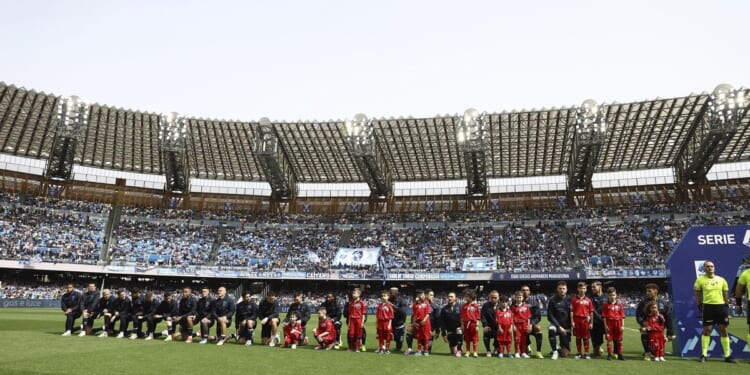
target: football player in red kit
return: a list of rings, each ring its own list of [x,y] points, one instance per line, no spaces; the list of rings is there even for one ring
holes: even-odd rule
[[[511,346],[514,328],[513,323],[514,323],[513,314],[509,306],[508,297],[506,296],[500,296],[499,307],[496,311],[497,333],[497,340],[499,345],[498,352],[498,358],[502,359],[505,353],[508,358],[512,357],[511,350]]]
[[[390,294],[389,291],[381,291],[381,302],[378,307],[376,312],[377,326],[377,336],[379,344],[379,348],[376,352],[383,354],[390,354],[390,344],[392,340],[392,320],[394,316],[394,308],[389,299]]]
[[[352,300],[348,303],[347,316],[349,321],[348,334],[349,344],[348,351],[360,352],[361,340],[363,326],[367,311],[366,303],[360,299],[361,292],[359,288],[355,288],[352,292]]]
[[[291,347],[291,349],[296,349],[297,345],[302,337],[303,327],[302,329],[301,321],[299,320],[296,312],[292,312],[288,314],[289,321],[284,327],[284,342],[281,346],[281,348],[287,347]]]
[[[584,282],[579,282],[577,286],[577,294],[571,298],[571,319],[573,332],[576,338],[576,345],[578,353],[575,358],[580,360],[583,356],[581,349],[582,343],[585,351],[585,358],[590,359],[589,349],[590,331],[593,325],[593,315],[594,305],[590,298],[586,295],[587,287]]]
[[[422,355],[429,356],[429,343],[432,333],[431,323],[430,321],[431,307],[429,302],[425,298],[425,292],[422,290],[417,290],[416,295],[416,299],[412,307],[413,329],[414,334],[417,339],[417,351],[414,355],[418,356]]]
[[[478,357],[478,322],[481,316],[481,307],[476,302],[476,292],[468,289],[464,291],[465,304],[462,306],[461,315],[461,324],[466,350],[465,356],[468,357],[472,354],[472,344],[473,346],[473,357]]]
[[[665,347],[665,317],[659,312],[659,308],[657,302],[650,302],[646,308],[649,314],[646,320],[646,324],[642,329],[643,332],[647,332],[649,337],[649,345],[654,357],[654,361],[661,362],[666,361],[664,357]]]
[[[623,340],[623,325],[625,317],[624,309],[622,303],[617,298],[617,293],[615,287],[608,287],[607,292],[608,301],[603,305],[602,312],[602,316],[605,321],[605,330],[607,341],[608,360],[613,359],[613,342],[615,347],[614,350],[619,360],[624,360],[622,338]]]
[[[527,340],[531,331],[531,326],[530,322],[531,314],[531,309],[525,302],[525,297],[523,291],[517,291],[514,296],[515,302],[512,306],[514,330],[514,340],[515,358],[529,358],[528,351],[528,344]]]

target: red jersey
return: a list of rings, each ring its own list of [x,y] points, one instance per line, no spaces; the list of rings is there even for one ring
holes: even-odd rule
[[[513,313],[511,309],[504,310],[497,309],[495,312],[496,317],[496,321],[499,326],[506,328],[512,325],[514,321],[514,317]]]
[[[464,322],[468,322],[472,321],[474,322],[478,321],[481,317],[480,307],[475,301],[470,304],[463,304],[461,311],[461,320]]]
[[[392,320],[394,316],[394,312],[393,305],[389,303],[380,303],[377,309],[376,314],[377,321],[386,321]]]
[[[329,317],[323,320],[319,320],[318,326],[316,332],[318,336],[324,333],[328,333],[327,337],[332,338],[336,338],[336,331],[335,326],[333,322]]]
[[[665,328],[665,318],[661,313],[656,315],[648,315],[646,321],[646,326],[649,332],[656,333],[660,333],[663,335]]]
[[[574,317],[589,317],[593,312],[594,308],[593,303],[590,298],[586,296],[582,297],[578,297],[577,295],[571,298],[571,312]]]
[[[294,335],[298,335],[302,333],[303,329],[300,321],[298,321],[294,324],[291,324],[291,322],[284,327],[284,332],[285,336],[291,336],[293,335],[292,331],[294,330],[297,331]]]
[[[421,302],[415,302],[412,307],[412,315],[414,323],[419,323],[427,317],[431,312],[431,307],[428,301],[423,301]]]
[[[367,312],[367,308],[366,303],[362,300],[358,300],[356,301],[350,301],[348,305],[348,316],[350,320],[355,320],[355,319],[359,320],[363,319]]]
[[[525,302],[520,305],[512,305],[511,310],[513,314],[513,322],[517,324],[523,323],[527,323],[531,317],[531,311],[528,305]]]
[[[605,302],[602,309],[602,316],[605,320],[610,321],[616,321],[621,320],[625,318],[625,313],[623,305],[620,301],[616,301],[613,303]]]

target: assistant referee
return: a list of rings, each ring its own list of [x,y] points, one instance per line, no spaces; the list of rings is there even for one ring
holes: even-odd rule
[[[728,283],[724,278],[715,274],[715,264],[711,261],[706,261],[703,266],[705,274],[697,278],[694,285],[695,298],[702,315],[703,323],[703,329],[701,341],[702,354],[700,358],[700,362],[706,362],[709,347],[711,339],[710,336],[713,326],[718,324],[720,336],[720,340],[724,353],[724,361],[730,363],[737,363],[731,355],[730,342],[728,335],[727,328],[729,324],[728,309],[729,296],[728,293]]]

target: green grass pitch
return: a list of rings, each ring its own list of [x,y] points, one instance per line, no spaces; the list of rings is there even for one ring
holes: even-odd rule
[[[441,340],[437,341],[431,357],[404,356],[400,353],[381,355],[373,353],[377,343],[372,318],[367,325],[367,353],[352,353],[345,350],[331,351],[314,351],[311,346],[301,346],[295,350],[259,346],[245,347],[231,341],[221,347],[214,345],[186,344],[180,341],[168,342],[89,337],[60,337],[65,322],[61,311],[52,309],[0,309],[0,374],[167,374],[234,373],[247,372],[266,374],[308,374],[312,373],[343,374],[494,374],[500,372],[514,374],[538,374],[543,373],[566,374],[627,374],[656,372],[660,375],[703,373],[750,373],[750,368],[746,360],[734,366],[713,358],[705,364],[668,355],[666,363],[646,362],[640,356],[640,342],[632,317],[626,321],[625,350],[627,361],[585,360],[561,359],[557,361],[536,359],[458,358],[449,355],[447,345]],[[734,319],[732,327],[733,333],[745,336],[747,327],[741,319]],[[546,357],[550,350],[545,333],[543,351]],[[311,323],[317,323],[317,317],[313,316]],[[165,328],[162,322],[158,330]],[[259,331],[255,339],[259,342]]]

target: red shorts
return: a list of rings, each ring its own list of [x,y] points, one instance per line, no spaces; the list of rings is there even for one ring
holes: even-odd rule
[[[414,336],[419,339],[427,339],[431,338],[432,334],[431,324],[428,320],[424,325],[417,325],[416,327],[416,331],[414,332]]]
[[[357,337],[361,337],[362,335],[363,319],[359,318],[360,319],[350,319],[349,322],[348,337],[352,338]]]
[[[623,329],[622,320],[618,319],[619,320],[607,320],[606,323],[609,332],[608,336],[608,340],[619,341],[623,341]]]
[[[377,331],[383,331],[388,330],[388,328],[390,321],[377,321],[376,326]]]
[[[519,323],[514,323],[514,326],[515,332],[519,332],[524,334],[524,335],[528,333],[527,331],[529,327],[529,324],[526,322],[523,322]]]
[[[575,328],[573,333],[576,338],[585,339],[590,339],[590,330],[589,323],[587,317],[574,317]]]
[[[478,341],[477,321],[471,321],[469,322],[462,322],[463,335],[465,342],[474,342]]]
[[[521,342],[519,341],[525,340],[527,334],[527,330],[529,326],[526,321],[521,323],[514,323],[514,332],[515,340]]]
[[[377,336],[379,339],[390,340],[392,337],[392,329],[388,329],[388,328],[390,321],[378,321],[377,324]]]
[[[286,336],[285,337],[285,345],[296,344],[299,342],[300,338],[300,334],[296,333],[293,333]]]
[[[512,338],[511,327],[513,326],[507,326],[502,327],[504,332],[500,333],[498,329],[497,340],[498,342],[502,344],[509,344],[512,342]]]

